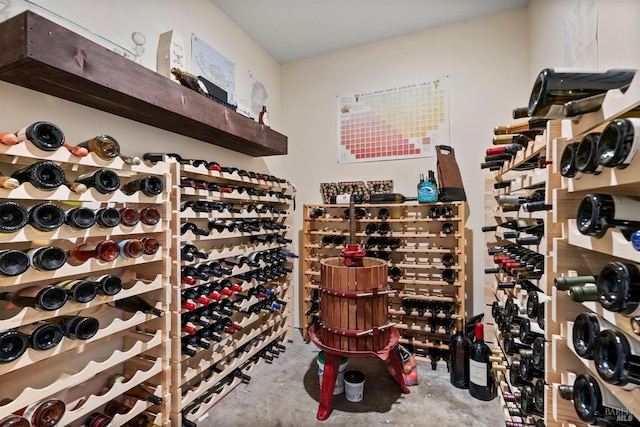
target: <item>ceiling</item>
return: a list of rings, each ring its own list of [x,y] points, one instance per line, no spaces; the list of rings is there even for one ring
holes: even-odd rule
[[[527,6],[529,0],[210,0],[217,6],[269,54],[281,64],[330,53],[437,27]]]

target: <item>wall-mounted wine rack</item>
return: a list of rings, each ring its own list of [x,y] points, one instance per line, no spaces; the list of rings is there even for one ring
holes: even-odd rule
[[[18,230],[0,234],[0,250],[11,249],[23,251],[44,246],[53,246],[68,251],[81,244],[109,239],[119,242],[129,239],[156,238],[160,246],[155,254],[131,258],[118,257],[109,263],[92,258],[83,263],[66,263],[54,271],[39,271],[31,267],[21,275],[0,277],[1,292],[18,293],[32,286],[46,286],[90,276],[115,275],[123,280],[123,289],[113,295],[101,295],[82,303],[70,298],[57,310],[45,311],[27,307],[21,308],[8,301],[0,302],[0,331],[25,328],[34,323],[55,322],[62,316],[85,316],[97,319],[100,327],[94,336],[86,340],[75,339],[67,334],[58,345],[40,352],[30,348],[17,359],[0,365],[0,377],[6,386],[1,393],[0,417],[16,412],[35,402],[46,399],[61,399],[68,407],[59,425],[80,426],[92,412],[101,412],[109,401],[116,400],[130,407],[128,413],[115,416],[111,425],[122,425],[143,412],[149,421],[161,425],[167,423],[170,406],[169,336],[170,316],[158,317],[140,312],[127,312],[115,307],[137,296],[164,312],[169,313],[170,229],[169,191],[167,185],[159,195],[150,197],[138,192],[128,196],[120,190],[102,195],[92,188],[81,194],[72,192],[65,184],[52,191],[39,190],[30,183],[24,183],[15,188],[0,190],[1,201],[12,201],[29,208],[44,202],[54,203],[66,212],[78,206],[93,209],[112,207],[116,209],[154,207],[160,212],[160,221],[154,225],[146,225],[141,222],[133,226],[116,225],[112,228],[101,228],[97,224],[85,229],[76,229],[66,224],[50,231],[40,231],[28,224]],[[73,182],[77,176],[104,168],[115,171],[123,184],[143,176],[154,175],[166,183],[170,182],[169,168],[165,166],[126,165],[119,158],[106,162],[91,153],[86,157],[75,157],[63,148],[53,152],[39,150],[27,141],[11,146],[0,145],[1,174],[8,176],[16,169],[45,159],[62,167],[68,182]],[[143,382],[164,400],[158,405],[126,396],[130,390]],[[124,375],[128,381],[109,384],[113,375]]]
[[[578,426],[594,424],[598,421],[578,414],[572,390],[577,377],[582,387],[588,381],[598,386],[600,396],[594,396],[592,403],[608,406],[598,416],[611,421],[628,422],[639,417],[640,391],[632,386],[622,387],[600,375],[595,360],[578,356],[574,343],[591,336],[584,328],[574,332],[574,323],[584,323],[585,319],[621,334],[628,340],[632,353],[637,355],[640,339],[630,322],[631,318],[605,309],[598,301],[575,302],[576,292],[559,287],[555,283],[574,276],[598,276],[608,262],[618,262],[634,264],[640,261],[639,254],[616,227],[609,228],[601,238],[582,234],[577,227],[577,209],[587,194],[606,194],[640,197],[637,157],[626,169],[603,168],[600,174],[585,174],[571,178],[562,176],[561,169],[569,157],[564,155],[567,145],[580,142],[590,132],[600,132],[614,119],[627,113],[640,105],[640,79],[636,78],[625,93],[613,89],[607,93],[600,110],[570,119],[550,121],[544,134],[487,180],[485,206],[487,226],[498,224],[523,215],[498,215],[497,196],[506,192],[519,193],[543,183],[547,202],[553,206],[551,211],[533,215],[543,218],[545,223],[544,234],[537,251],[545,255],[545,274],[536,283],[545,295],[538,296],[545,299],[544,357],[545,373],[537,381],[544,387],[544,403],[533,401],[533,405],[543,408],[544,421],[536,414],[523,418],[522,401],[513,397],[514,391],[521,391],[523,384],[514,384],[515,376],[497,371],[496,378],[502,390],[506,420],[525,423],[542,422],[547,426]],[[485,300],[489,311],[495,302],[494,315],[509,297],[519,299],[520,305],[526,307],[527,292],[517,285],[514,289],[504,289],[497,284],[512,279],[499,276],[487,276],[485,283]],[[512,170],[537,151],[543,152],[551,165],[546,168],[517,173]],[[497,328],[495,346],[501,348],[502,364],[509,370],[522,353],[513,357],[507,354],[501,340],[501,333]],[[509,244],[498,228],[497,233],[487,235],[487,247]],[[516,177],[509,188],[494,190],[494,183]],[[485,265],[493,266],[493,257],[486,259]],[[612,366],[622,363],[620,359],[612,362]],[[606,359],[605,351],[600,357]]]
[[[389,317],[399,331],[402,344],[409,346],[416,352],[418,358],[431,361],[435,367],[438,361],[448,361],[448,345],[455,318],[465,315],[465,203],[461,202],[448,203],[356,204],[356,240],[367,251],[367,255],[387,260],[389,271],[389,287],[397,292],[390,296]],[[320,317],[319,302],[320,261],[328,257],[338,257],[349,237],[348,205],[304,205],[303,246],[301,264],[303,279],[303,311],[301,317],[308,338],[308,328]]]

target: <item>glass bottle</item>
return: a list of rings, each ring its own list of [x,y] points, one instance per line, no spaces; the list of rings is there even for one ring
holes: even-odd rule
[[[29,141],[38,148],[44,151],[55,151],[65,143],[65,136],[62,130],[56,125],[52,123],[44,121],[37,121],[19,130],[15,134],[20,142]]]
[[[0,232],[7,233],[14,232],[24,227],[28,222],[28,211],[21,205],[14,202],[7,201],[0,203]]]
[[[116,139],[108,135],[101,134],[91,139],[78,144],[78,146],[85,147],[91,152],[95,153],[100,158],[104,160],[112,160],[117,157],[119,157],[127,164],[137,165],[141,163],[141,159],[136,156],[131,157],[122,155],[121,152],[120,146]]]
[[[464,321],[462,318],[456,318],[456,333],[452,336],[451,341],[449,346],[450,350],[450,383],[456,387],[465,389],[469,387],[469,356],[471,342],[467,337],[465,332]]]
[[[29,224],[36,229],[40,231],[51,231],[60,227],[65,222],[66,214],[60,207],[52,203],[46,202],[33,206],[29,211]]]
[[[91,243],[84,243],[75,247],[70,251],[69,256],[70,259],[82,263],[86,262],[89,258],[95,258],[100,261],[109,262],[114,261],[118,256],[120,252],[118,245],[114,240],[104,240]]]
[[[35,286],[35,285],[26,287],[12,293],[6,292],[0,293],[0,300],[9,301],[19,307],[32,307],[40,310],[49,311],[54,311],[62,307],[66,302],[68,297],[66,291],[61,288],[48,285]]]
[[[65,174],[62,168],[54,162],[48,161],[39,161],[14,172],[11,177],[16,179],[22,184],[28,182],[32,184],[36,188],[47,191],[51,191],[56,189],[65,183]]]
[[[71,227],[75,229],[87,229],[93,226],[96,221],[96,216],[95,212],[91,209],[84,207],[77,207],[73,208],[66,212],[65,219],[65,223]]]
[[[82,184],[89,188],[92,187],[102,194],[109,194],[115,192],[120,186],[120,178],[113,170],[102,168],[104,169],[99,169],[92,173],[83,175],[79,177],[74,182]]]
[[[149,197],[153,197],[159,195],[164,189],[164,184],[162,180],[158,177],[153,175],[149,175],[130,181],[121,188],[122,192],[127,195],[133,195],[135,192],[140,191],[145,195]]]
[[[29,336],[22,332],[15,330],[10,330],[6,331],[0,332],[0,363],[9,363],[19,358],[27,349],[29,345]]]

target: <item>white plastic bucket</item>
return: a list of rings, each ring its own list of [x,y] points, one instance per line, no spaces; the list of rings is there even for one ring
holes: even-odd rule
[[[348,361],[349,358],[343,357],[339,366],[338,374],[336,378],[336,382],[333,395],[337,395],[343,393],[345,389],[344,378],[345,373]],[[324,365],[325,358],[324,351],[322,351],[317,355],[318,373],[319,377],[320,389],[322,388]]]
[[[345,392],[346,399],[351,402],[358,402],[362,400],[365,380],[364,374],[358,371],[347,371],[344,376]]]

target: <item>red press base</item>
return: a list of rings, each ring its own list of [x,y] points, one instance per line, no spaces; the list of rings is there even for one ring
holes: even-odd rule
[[[370,358],[377,357],[384,361],[388,359],[396,374],[395,378],[405,394],[409,394],[410,391],[405,384],[402,373],[403,371],[397,349],[399,334],[396,328],[391,327],[391,332],[389,342],[386,347],[376,352],[372,351],[346,351],[326,346],[320,340],[316,331],[321,325],[315,323],[309,330],[309,335],[314,344],[325,352],[325,361],[324,368],[317,419],[323,421],[330,416],[334,390],[340,362],[342,357],[355,358]]]

